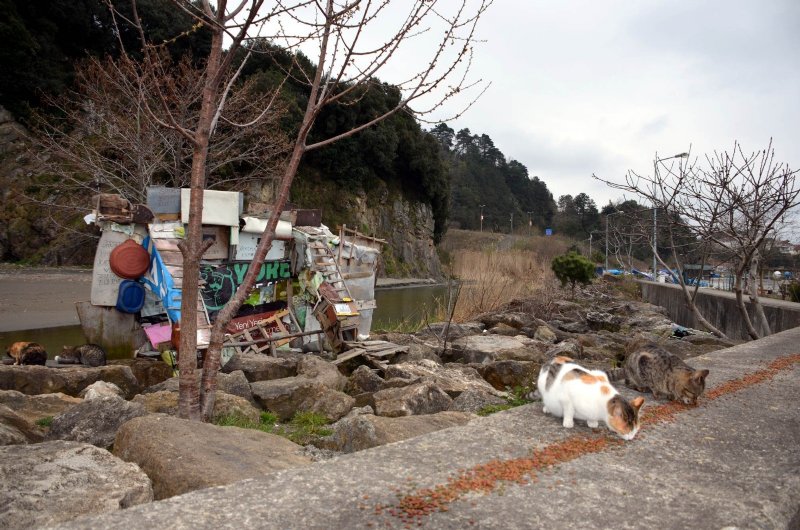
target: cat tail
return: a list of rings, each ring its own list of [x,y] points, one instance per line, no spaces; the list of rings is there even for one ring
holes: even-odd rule
[[[607,370],[606,372],[610,381],[614,381],[621,380],[625,378],[625,371],[623,367]]]

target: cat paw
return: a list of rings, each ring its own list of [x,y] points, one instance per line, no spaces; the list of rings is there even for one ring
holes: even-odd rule
[[[592,428],[596,428],[599,426],[599,422],[597,421],[587,421],[587,423],[588,427]]]
[[[549,412],[548,408],[545,405],[542,409],[542,412],[546,414],[550,413]]]
[[[565,418],[563,422],[563,427],[568,428],[573,428],[574,424],[573,420],[571,419],[567,419]]]

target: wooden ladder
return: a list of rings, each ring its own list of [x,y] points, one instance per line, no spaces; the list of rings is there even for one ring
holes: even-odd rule
[[[212,327],[207,309],[202,296],[202,291],[198,290],[197,307],[197,332],[198,336],[197,343],[198,348],[202,349],[207,348],[210,341],[210,334]]]
[[[333,253],[326,243],[321,241],[312,241],[308,244],[312,259],[312,270],[320,272],[339,297],[340,301],[352,302],[352,297],[346,283],[343,278],[335,257]]]

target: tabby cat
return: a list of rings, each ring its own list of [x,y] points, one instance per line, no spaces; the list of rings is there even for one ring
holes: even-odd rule
[[[589,370],[578,365],[569,357],[556,357],[543,365],[538,378],[538,389],[543,401],[543,411],[563,418],[563,427],[572,428],[574,424],[574,419],[586,420],[589,427],[596,428],[601,420],[614,432],[627,441],[633,439],[639,429],[639,411],[644,401],[643,397],[638,397],[628,403],[609,382],[605,373],[599,370]]]
[[[106,352],[99,346],[95,344],[86,344],[74,347],[64,346],[60,356],[56,357],[56,361],[60,364],[80,364],[91,367],[94,367],[106,365]]]
[[[710,371],[706,370],[695,370],[675,355],[658,346],[654,342],[641,339],[637,339],[627,345],[628,354],[622,368],[614,371],[612,377],[620,378],[624,375],[626,386],[641,392],[651,391],[656,399],[667,399],[679,401],[685,404],[695,405],[705,387],[705,380]]]
[[[6,351],[7,355],[15,360],[14,365],[46,365],[47,353],[42,345],[34,342],[15,342],[8,347]]]

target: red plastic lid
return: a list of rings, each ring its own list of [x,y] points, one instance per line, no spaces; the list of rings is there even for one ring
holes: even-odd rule
[[[121,278],[130,279],[137,279],[146,273],[149,267],[150,261],[150,257],[147,251],[133,240],[129,239],[116,247],[110,254],[109,261],[112,272]]]

